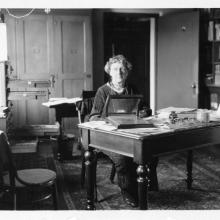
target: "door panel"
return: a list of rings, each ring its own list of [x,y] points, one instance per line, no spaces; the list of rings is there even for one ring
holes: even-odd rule
[[[82,89],[92,89],[92,55],[90,21],[89,17],[83,16],[54,16],[54,33],[55,31],[54,39],[55,61],[56,77],[55,96],[62,97],[64,96],[64,91],[67,89],[63,86],[65,85],[64,80],[73,80],[82,81],[83,83],[79,85],[77,84],[78,89],[73,91],[70,97],[75,97],[81,95]]]
[[[199,46],[199,16],[198,12],[185,12],[187,13],[172,14],[161,17],[158,21],[158,64],[157,87],[158,94],[157,95],[157,109],[169,106],[184,107],[189,107],[196,108],[198,105],[198,68]],[[196,88],[191,87],[195,84]]]
[[[16,21],[17,26],[16,31],[17,31],[16,35],[18,38],[16,51],[19,56],[18,61],[18,77],[21,79],[48,79],[51,71],[51,65],[50,61],[51,57],[51,53],[52,34],[50,29],[51,21],[50,17],[41,15],[35,16],[28,16],[27,18]]]
[[[24,22],[24,28],[25,38],[24,53],[25,59],[24,74],[34,74],[39,73],[42,77],[42,75],[46,77],[48,75],[49,71],[48,59],[49,49],[47,42],[48,33],[47,30],[47,24],[44,20],[39,19],[35,20],[29,21]],[[38,34],[41,33],[40,35]]]
[[[81,96],[82,88],[84,88],[84,80],[82,79],[66,79],[68,80],[63,80],[63,91],[62,93],[64,97],[71,98],[73,97],[73,94],[76,94],[76,98],[77,97]]]
[[[92,56],[91,37],[91,33],[90,18],[86,16],[54,16],[54,36],[55,64],[56,73],[55,92],[54,96],[59,97],[66,97],[70,98],[75,97],[79,97],[81,94],[83,89],[86,90],[92,90]],[[70,119],[64,120],[64,129],[71,129],[74,123],[74,119]]]
[[[42,101],[33,100],[29,100],[26,102],[26,106],[28,113],[26,116],[27,117],[26,120],[30,124],[48,124],[48,109],[40,103],[42,103]]]
[[[84,41],[85,43],[84,34],[84,27],[83,21],[63,21],[61,25],[61,32],[62,36],[61,41],[62,45],[62,60],[63,64],[62,67],[62,72],[66,74],[70,73],[74,73],[75,76],[77,76],[81,77],[84,70],[84,61],[85,63],[84,56]]]

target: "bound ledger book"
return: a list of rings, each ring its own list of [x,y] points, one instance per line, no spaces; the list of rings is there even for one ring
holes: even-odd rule
[[[106,118],[108,122],[112,124],[114,126],[119,129],[132,128],[142,128],[147,127],[145,128],[151,127],[155,127],[152,123],[141,118],[139,118],[135,115],[130,114],[126,115],[113,115],[109,116]]]

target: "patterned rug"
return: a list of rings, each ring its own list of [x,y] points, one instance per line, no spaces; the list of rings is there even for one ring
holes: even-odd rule
[[[193,174],[193,186],[192,190],[187,190],[186,185],[186,153],[178,153],[161,157],[157,168],[160,192],[149,192],[148,198],[149,210],[201,210],[220,209],[220,156],[218,151],[214,148],[210,150],[202,149],[194,151]],[[57,169],[60,180],[60,194],[64,205],[59,208],[64,209],[68,209],[81,210],[85,209],[86,201],[86,194],[85,189],[80,186],[80,171],[81,167],[79,158],[76,158],[72,161],[66,161],[61,164],[56,164]],[[109,179],[111,164],[105,158],[98,161],[97,179],[98,191],[98,203],[96,203],[96,210],[130,210],[132,209],[123,202],[119,188],[116,183],[112,184]],[[116,178],[114,182],[118,182]]]
[[[193,190],[187,190],[186,185],[186,153],[178,153],[160,157],[157,170],[159,183],[159,192],[149,192],[148,199],[148,205],[150,210],[216,210],[220,209],[220,151],[216,148],[211,148],[209,149],[202,149],[194,151],[193,174]],[[41,155],[31,154],[26,155],[21,155],[15,159],[20,168],[26,167],[31,168],[38,167],[49,168],[57,171],[58,190],[59,198],[59,210],[84,210],[86,206],[86,193],[85,188],[81,187],[80,183],[81,161],[80,157],[76,156],[71,160],[66,160],[61,163],[55,160],[51,157],[46,157]],[[115,183],[112,184],[109,179],[111,164],[106,158],[101,158],[98,162],[97,176],[98,194],[98,203],[96,203],[96,210],[134,210],[124,203],[117,185],[117,178],[115,178]],[[25,207],[20,207],[21,210],[53,210],[52,202],[50,199],[34,207],[29,208]],[[1,206],[1,209],[11,209],[6,207]]]

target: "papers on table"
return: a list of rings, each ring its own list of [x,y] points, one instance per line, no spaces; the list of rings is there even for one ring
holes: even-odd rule
[[[217,110],[216,113],[217,116],[220,117],[220,105],[219,105]]]
[[[210,113],[209,114],[210,118],[209,116],[210,120],[211,121],[220,121],[220,113],[219,115],[218,111],[215,111],[211,110],[209,111]]]
[[[178,107],[174,107],[170,106],[172,107],[168,107],[166,108],[160,109],[157,111],[158,115],[158,117],[163,118],[169,118],[170,113],[173,111],[174,111],[178,114],[182,114],[191,113],[197,110],[194,108],[186,108]]]
[[[133,128],[129,129],[118,129],[117,131],[128,133],[140,135],[155,134],[169,132],[170,130],[171,129],[157,128]]]
[[[193,108],[188,108],[174,107],[170,106],[172,107],[162,108],[164,109],[160,109],[156,112],[160,113],[167,112],[175,111],[177,113],[182,113],[186,112],[184,113],[194,111],[197,109]]]
[[[82,127],[90,129],[98,129],[108,131],[113,131],[117,130],[117,132],[123,133],[127,133],[137,135],[142,135],[151,134],[162,133],[170,131],[170,130],[167,126],[166,128],[161,126],[162,127],[156,127],[138,128],[120,129],[118,129],[114,126],[109,123],[108,123],[104,121],[89,121],[91,122],[87,122],[79,124],[79,127]]]
[[[72,98],[66,98],[60,97],[62,98],[50,98],[48,102],[42,103],[42,105],[49,107],[50,107],[63,104],[75,104],[80,101],[82,101],[82,98],[78,97]]]
[[[79,127],[83,127],[91,129],[98,129],[110,131],[118,129],[117,128],[109,123],[108,123],[104,121],[88,121],[90,122],[86,122],[79,124]]]

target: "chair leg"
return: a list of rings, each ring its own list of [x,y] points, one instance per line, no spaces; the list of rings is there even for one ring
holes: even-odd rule
[[[55,182],[52,187],[53,187],[52,191],[53,189],[53,198],[54,210],[58,210],[58,199],[57,186],[56,182]]]
[[[112,166],[110,175],[110,179],[111,183],[114,183],[114,179],[116,171],[116,169],[114,164],[112,161]]]

